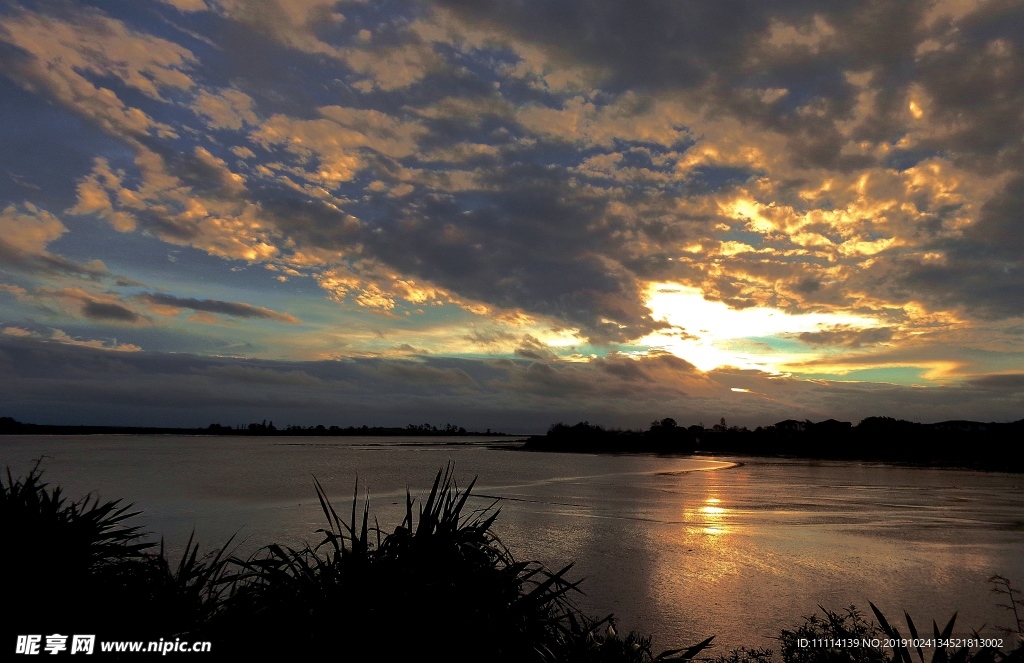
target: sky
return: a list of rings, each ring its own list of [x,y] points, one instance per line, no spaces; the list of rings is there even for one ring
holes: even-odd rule
[[[1024,415],[1024,5],[1018,0],[887,0],[666,2],[661,0],[128,0],[0,2],[0,415],[33,422],[190,426],[272,420],[278,425],[458,425],[532,433],[560,420],[636,428],[668,415],[683,423],[762,425],[786,419],[1018,420]]]

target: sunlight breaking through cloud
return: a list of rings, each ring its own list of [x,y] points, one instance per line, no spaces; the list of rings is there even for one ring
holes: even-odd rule
[[[769,338],[781,338],[786,335],[820,331],[826,328],[842,325],[858,328],[872,328],[882,324],[877,320],[869,317],[838,313],[790,314],[780,310],[766,307],[735,309],[724,303],[706,300],[699,289],[670,283],[653,283],[648,286],[646,305],[651,309],[653,318],[668,323],[670,327],[645,336],[639,341],[644,345],[670,352],[705,371],[725,366],[763,370],[778,373],[784,364],[808,360],[819,354],[812,351],[798,352],[778,350],[762,340]],[[761,341],[760,345],[736,343],[742,340]]]

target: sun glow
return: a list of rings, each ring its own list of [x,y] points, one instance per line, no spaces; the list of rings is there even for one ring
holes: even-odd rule
[[[657,331],[640,339],[640,343],[669,352],[706,371],[725,366],[778,372],[786,364],[804,362],[815,357],[814,353],[778,350],[763,343],[744,342],[744,339],[761,339],[816,331],[841,324],[856,328],[876,327],[880,324],[876,319],[860,316],[826,313],[790,314],[777,309],[762,307],[734,309],[722,302],[707,301],[699,289],[668,283],[653,283],[648,286],[646,305],[652,312],[652,318],[669,323],[671,328]]]

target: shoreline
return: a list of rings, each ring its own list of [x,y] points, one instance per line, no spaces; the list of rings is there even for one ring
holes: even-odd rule
[[[1024,474],[1024,467],[1019,464],[1000,467],[993,465],[997,460],[970,463],[953,461],[944,462],[940,459],[922,460],[851,456],[804,455],[766,452],[734,451],[725,450],[708,452],[661,452],[649,450],[624,450],[606,451],[590,448],[571,449],[563,448],[529,448],[525,444],[519,447],[506,446],[493,448],[497,450],[503,450],[534,453],[558,453],[581,454],[599,456],[634,456],[676,458],[733,458],[818,461],[848,463],[867,463],[897,467],[975,471],[989,473]],[[738,462],[737,466],[743,466],[744,462]]]

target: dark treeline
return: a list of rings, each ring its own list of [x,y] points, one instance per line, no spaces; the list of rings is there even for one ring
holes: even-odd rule
[[[332,426],[317,425],[305,427],[297,425],[289,425],[279,428],[271,421],[264,420],[258,423],[238,424],[233,426],[214,423],[204,428],[62,425],[34,424],[20,422],[10,417],[0,417],[0,434],[38,434],[83,435],[106,434],[169,435],[233,435],[266,436],[503,436],[507,434],[488,429],[484,432],[474,431],[449,423],[441,427],[430,424],[410,424],[404,427]]]
[[[964,467],[1002,471],[1024,472],[1024,420],[1008,423],[986,423],[970,421],[952,421],[924,424],[884,417],[868,417],[856,425],[832,419],[819,422],[788,420],[750,430],[744,427],[728,426],[724,419],[709,429],[701,424],[686,427],[669,418],[653,422],[648,430],[609,429],[583,421],[574,425],[558,423],[551,426],[546,435],[531,437],[524,445],[525,450],[596,453],[727,454],[877,461]]]

